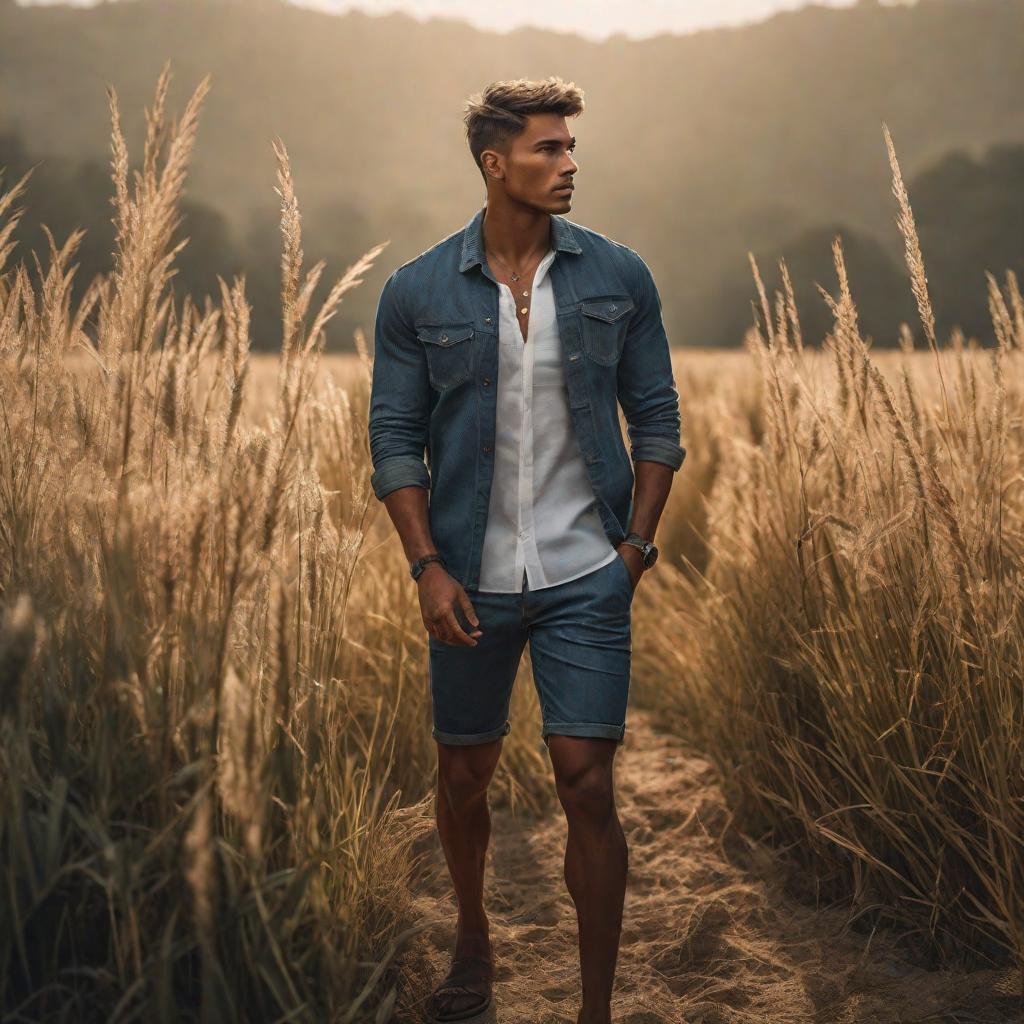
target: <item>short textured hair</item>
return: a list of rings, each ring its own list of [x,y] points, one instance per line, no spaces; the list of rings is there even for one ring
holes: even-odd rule
[[[554,113],[566,117],[579,115],[584,109],[583,91],[571,82],[566,82],[556,75],[543,80],[519,79],[493,82],[481,92],[473,95],[466,102],[464,118],[470,151],[482,175],[481,153],[486,149],[503,148],[506,142],[522,132],[526,126],[526,116],[535,113]]]

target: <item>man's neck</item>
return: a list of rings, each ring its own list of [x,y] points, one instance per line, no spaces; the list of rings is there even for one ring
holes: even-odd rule
[[[519,205],[512,204],[489,197],[482,224],[482,229],[485,249],[495,253],[513,267],[520,267],[534,257],[545,254],[551,245],[551,218],[550,214]]]

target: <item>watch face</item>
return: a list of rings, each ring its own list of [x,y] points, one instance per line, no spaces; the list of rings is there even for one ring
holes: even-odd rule
[[[658,548],[652,545],[644,558],[645,567],[651,567],[656,561],[658,557]]]

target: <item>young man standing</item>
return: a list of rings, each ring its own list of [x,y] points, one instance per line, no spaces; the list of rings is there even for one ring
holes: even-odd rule
[[[556,78],[493,83],[466,104],[468,145],[486,184],[486,205],[461,229],[395,270],[384,284],[377,312],[369,429],[373,487],[399,533],[417,588],[428,644],[434,739],[438,744],[437,825],[460,908],[452,969],[431,998],[435,1021],[473,1018],[491,1003],[493,964],[483,897],[483,872],[490,831],[487,792],[507,732],[510,694],[527,639],[559,798],[569,823],[564,876],[577,911],[583,998],[578,1024],[608,1024],[629,857],[614,802],[612,762],[624,735],[631,652],[631,601],[639,578],[658,556],[652,539],[683,456],[678,400],[657,290],[647,265],[633,249],[567,220],[578,166],[566,120],[584,110],[582,91]],[[626,455],[616,406],[624,411],[631,451]]]

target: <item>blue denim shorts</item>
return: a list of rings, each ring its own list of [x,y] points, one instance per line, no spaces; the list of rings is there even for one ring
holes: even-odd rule
[[[630,675],[632,582],[627,564],[619,554],[609,563],[568,582],[532,591],[524,584],[520,594],[479,591],[469,592],[482,634],[474,647],[444,643],[432,635],[428,636],[430,688],[433,710],[433,738],[441,743],[463,745],[495,741],[510,731],[509,711],[512,692],[525,643],[529,638],[532,668],[542,713],[542,738],[558,734],[623,740]],[[467,633],[473,629],[458,607],[455,615]]]

